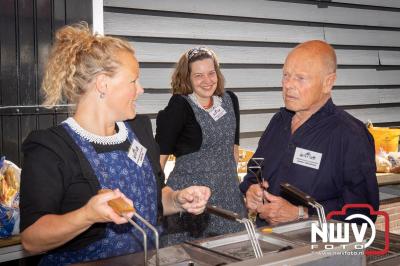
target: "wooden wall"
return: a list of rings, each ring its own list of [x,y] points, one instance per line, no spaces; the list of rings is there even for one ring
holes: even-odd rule
[[[175,63],[184,51],[196,45],[205,45],[215,50],[219,57],[226,80],[227,88],[237,93],[241,107],[241,145],[250,148],[255,148],[260,135],[277,109],[283,105],[281,94],[281,70],[285,57],[290,49],[300,42],[312,39],[325,40],[336,48],[338,56],[338,79],[333,94],[334,102],[361,120],[388,125],[400,125],[400,2],[395,0],[346,0],[312,1],[278,0],[274,1],[258,0],[204,0],[200,1],[186,0],[159,1],[155,0],[104,0],[104,33],[128,38],[136,49],[138,58],[141,63],[141,82],[145,89],[145,93],[139,100],[139,112],[152,115],[153,123],[156,113],[166,105],[170,96],[170,77]]]
[[[254,149],[260,135],[277,109],[283,105],[280,90],[281,70],[284,59],[289,50],[300,42],[312,39],[326,40],[336,48],[339,60],[338,79],[333,98],[336,103],[363,121],[371,120],[379,125],[400,125],[400,2],[396,0],[323,0],[315,1],[277,0],[273,1],[257,0],[205,0],[201,1],[185,0],[104,0],[104,29],[106,34],[125,37],[135,45],[142,70],[141,81],[147,91],[139,101],[139,112],[149,114],[154,119],[158,111],[166,105],[170,97],[169,84],[171,72],[181,53],[195,45],[206,45],[217,51],[227,83],[227,88],[237,93],[241,107],[241,145]],[[32,129],[50,127],[67,117],[67,108],[59,107],[50,111],[40,107],[41,99],[39,89],[44,65],[55,30],[64,25],[83,20],[92,21],[92,0],[1,0],[0,5],[1,28],[0,42],[0,153],[21,164],[20,144]]]
[[[52,110],[48,110],[39,106],[42,101],[40,93],[40,86],[45,65],[55,30],[65,25],[84,20],[91,24],[92,18],[92,0],[0,0],[0,73],[1,77],[0,84],[0,155],[4,155],[17,164],[21,164],[22,155],[20,149],[22,143],[26,136],[34,129],[50,127],[67,118],[67,108],[56,108]]]

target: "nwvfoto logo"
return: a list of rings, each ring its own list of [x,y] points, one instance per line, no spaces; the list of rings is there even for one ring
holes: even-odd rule
[[[350,228],[355,239],[358,244],[354,246],[357,249],[366,249],[374,242],[376,235],[376,229],[374,223],[368,216],[361,214],[352,214],[344,219],[350,223],[341,222],[331,223],[324,223],[321,228],[318,223],[312,223],[311,228],[311,243],[317,243],[317,235],[321,238],[323,243],[341,243],[344,248],[350,241]],[[385,222],[385,246],[383,250],[365,250],[364,255],[383,255],[387,253],[389,249],[389,217],[387,213],[382,211],[375,211],[370,204],[348,204],[343,207],[341,211],[332,211],[327,216],[328,220],[335,216],[345,216],[348,209],[357,208],[355,209],[365,208],[369,209],[369,213],[372,215],[383,215]],[[368,226],[371,228],[371,235],[369,240],[364,245],[363,243]],[[360,227],[355,223],[350,222],[350,221],[354,219],[364,220]],[[330,249],[334,246],[330,244],[325,245],[325,249]],[[311,244],[311,248],[319,247],[317,245]]]

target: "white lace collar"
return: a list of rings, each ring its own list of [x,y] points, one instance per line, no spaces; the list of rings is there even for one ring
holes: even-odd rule
[[[201,109],[207,112],[210,112],[216,108],[218,108],[222,103],[222,97],[214,95],[212,96],[213,98],[213,106],[211,108],[205,109],[199,102],[197,98],[194,94],[195,93],[192,93],[187,96],[193,101],[191,102],[193,102]]]
[[[112,145],[119,144],[125,142],[128,136],[128,132],[124,123],[122,122],[118,122],[116,123],[118,127],[118,133],[115,134],[110,136],[100,136],[92,133],[82,128],[76,121],[73,117],[69,117],[64,121],[62,123],[68,124],[71,128],[73,130],[79,135],[88,141],[92,143],[103,145]]]

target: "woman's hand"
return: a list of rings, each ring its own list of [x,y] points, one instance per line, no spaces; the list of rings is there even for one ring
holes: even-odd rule
[[[109,206],[108,201],[115,199],[121,198],[125,201],[131,206],[133,206],[133,202],[129,199],[121,192],[117,189],[115,190],[108,190],[110,191],[100,193],[90,199],[84,207],[85,212],[87,219],[93,223],[104,222],[113,222],[117,224],[122,224],[127,222],[127,220],[118,214],[118,210],[114,210],[113,208]],[[126,213],[127,216],[131,217],[134,213]]]
[[[100,222],[113,222],[119,224],[125,223],[128,221],[115,212],[108,204],[109,200],[121,198],[131,206],[133,206],[132,201],[128,199],[118,190],[109,190],[107,192],[93,196],[84,206],[78,209],[61,215],[51,214],[44,215],[22,232],[21,233],[21,240],[25,249],[33,253],[38,253],[50,250],[64,244],[88,229],[92,224]],[[125,213],[130,216],[134,213]]]
[[[183,210],[189,213],[195,214],[196,215],[201,214],[204,210],[208,201],[208,200],[211,195],[211,191],[208,187],[204,186],[191,186],[179,191],[175,191],[175,194],[173,199],[176,204]]]

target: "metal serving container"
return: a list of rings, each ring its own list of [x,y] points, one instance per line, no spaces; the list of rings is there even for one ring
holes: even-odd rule
[[[187,249],[191,249],[196,248],[208,254],[212,254],[230,265],[325,265],[365,265],[366,261],[364,255],[356,256],[347,256],[333,255],[318,253],[318,251],[323,251],[323,245],[313,250],[310,249],[310,234],[311,222],[318,222],[318,218],[299,222],[290,223],[272,228],[272,233],[270,228],[260,228],[256,229],[256,235],[261,247],[264,257],[256,259],[248,235],[246,231],[210,238],[195,241],[185,244]],[[223,265],[219,263],[215,264],[209,262],[207,256],[201,256],[199,261],[199,257],[187,259],[177,263],[180,265]],[[339,244],[330,251],[351,251],[355,250],[355,243],[351,243],[344,249]]]
[[[231,235],[204,240],[198,244],[204,247],[221,253],[229,255],[238,259],[243,260],[254,258],[254,253],[249,241],[249,237],[246,232],[242,232]],[[256,236],[260,244],[262,252],[265,255],[270,253],[279,252],[290,249],[297,245],[297,243],[270,236],[271,235],[263,234],[257,231]]]
[[[246,231],[214,237],[168,247],[159,249],[159,261],[160,265],[170,266],[174,265],[187,266],[209,266],[232,265],[237,266],[260,265],[272,265],[276,266],[289,265],[335,266],[340,265],[366,265],[367,261],[364,255],[351,256],[331,255],[317,252],[323,250],[322,244],[318,249],[310,250],[310,228],[312,222],[318,221],[318,218],[314,219],[290,223],[272,228],[272,233],[270,230],[262,231],[266,228],[260,228],[256,229],[256,235],[261,247],[264,257],[256,259]],[[144,253],[137,253],[98,261],[79,264],[87,266],[90,265],[143,265]],[[351,251],[355,249],[351,242],[345,249],[336,245],[331,251]],[[156,265],[156,260],[155,251],[149,251],[149,265]],[[379,261],[375,260],[376,265],[383,265]],[[394,256],[389,256],[390,259],[394,260]]]

